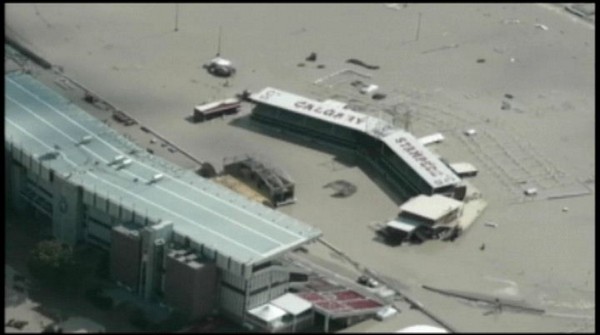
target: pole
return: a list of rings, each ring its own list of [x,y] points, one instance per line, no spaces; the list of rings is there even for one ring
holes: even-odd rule
[[[409,108],[405,114],[405,122],[404,127],[407,132],[408,132],[410,127],[411,121],[411,113],[412,111],[410,107]]]
[[[418,41],[420,32],[421,21],[421,17],[422,13],[420,11],[418,14],[418,23],[416,33],[415,41]]]
[[[221,47],[221,31],[222,27],[220,26],[219,28],[218,43],[217,57],[221,56],[220,55]]]
[[[177,32],[178,30],[178,14],[179,4],[175,4],[176,8],[175,15],[175,26],[174,31]]]

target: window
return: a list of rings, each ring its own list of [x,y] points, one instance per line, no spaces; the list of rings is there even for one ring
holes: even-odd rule
[[[257,272],[268,267],[272,265],[272,262],[270,261],[257,265],[253,266],[253,272]]]

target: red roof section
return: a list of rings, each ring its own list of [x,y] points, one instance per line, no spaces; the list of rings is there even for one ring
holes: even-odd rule
[[[344,287],[337,286],[329,284],[331,285],[315,285],[313,286],[318,286],[324,290],[316,292],[311,291],[295,293],[299,296],[311,302],[317,307],[328,313],[335,314],[354,312],[360,312],[383,307],[383,305],[372,299],[367,298],[361,294],[353,290],[350,290]],[[306,285],[309,287],[313,285]],[[322,282],[318,284],[323,284]]]

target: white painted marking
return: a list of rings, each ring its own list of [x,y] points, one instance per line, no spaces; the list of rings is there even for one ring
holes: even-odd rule
[[[164,191],[195,206],[206,210],[234,224],[274,242],[275,243],[280,246],[284,244],[273,239],[259,232],[257,232],[247,227],[242,225],[231,219],[226,217],[221,214],[206,207],[200,205],[178,195],[160,186],[156,185],[154,186]],[[30,113],[35,117],[39,119],[55,130],[60,133],[67,138],[76,143],[76,139],[70,136],[54,126],[28,108],[24,106],[10,97],[7,96],[7,98],[18,105],[26,111]],[[98,158],[108,164],[109,160],[105,159],[90,149],[86,147],[82,147],[82,148]],[[133,177],[141,177],[136,175],[129,171],[123,171]],[[207,227],[204,227],[208,230],[217,234],[219,234]]]
[[[117,189],[121,190],[125,193],[129,194],[143,201],[153,205],[158,208],[162,209],[167,212],[193,224],[194,227],[198,227],[211,232],[213,231],[203,226],[199,226],[194,222],[180,215],[149,200],[142,198],[137,195],[107,181],[106,181],[92,173],[88,173],[92,176],[96,178],[101,182],[112,186]],[[5,117],[5,120],[24,133],[31,137],[43,146],[49,149],[54,149],[35,136],[16,124],[16,123]],[[242,247],[243,248],[261,256],[261,253],[253,249],[243,245],[238,242],[227,237],[217,232],[213,232],[213,233]],[[66,157],[63,157],[66,161],[75,167],[80,166]]]
[[[234,206],[230,203],[223,200],[209,193],[183,182],[178,179],[166,174],[166,177],[197,192],[208,196],[229,206],[231,206],[237,209],[282,231],[288,234],[304,239],[304,237],[290,230],[287,230],[281,227],[276,224],[240,207]],[[125,152],[113,146],[74,120],[60,112],[60,111],[50,104],[41,99],[35,94],[17,83],[17,82],[10,78],[6,78],[12,83],[19,88],[30,95],[43,104],[47,106],[79,128],[89,133],[103,143],[118,153],[125,154]],[[136,163],[138,163],[146,168],[158,173],[163,172],[136,160]],[[248,226],[247,229],[251,229]]]

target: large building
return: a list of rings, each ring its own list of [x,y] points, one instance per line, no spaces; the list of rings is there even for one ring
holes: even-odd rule
[[[350,110],[341,102],[330,100],[321,102],[276,89],[268,87],[251,95],[250,99],[257,104],[252,115],[254,119],[287,131],[306,136],[325,144],[348,150],[361,156],[380,172],[391,185],[396,193],[406,199],[419,194],[442,194],[453,197],[461,179],[452,170],[408,132],[395,128],[386,121]]]
[[[216,309],[238,322],[244,322],[250,311],[286,293],[290,284],[291,272],[277,260],[285,253],[317,239],[321,234],[319,230],[259,204],[254,203],[236,193],[150,154],[30,76],[22,73],[5,74],[5,144],[6,192],[10,204],[18,209],[38,212],[58,239],[70,244],[90,243],[111,252],[111,273],[114,279],[148,300],[165,301],[188,312],[193,317],[200,317]]]

